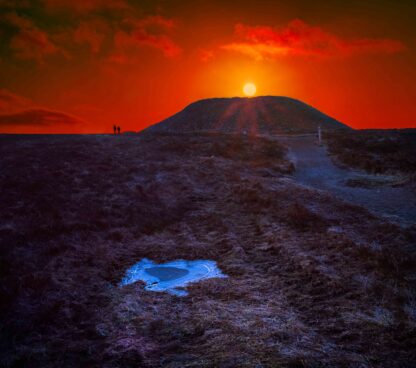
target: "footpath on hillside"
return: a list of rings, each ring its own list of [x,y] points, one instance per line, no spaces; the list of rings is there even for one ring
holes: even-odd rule
[[[289,156],[296,168],[294,175],[295,180],[300,183],[317,189],[327,191],[349,202],[363,206],[375,213],[388,218],[392,221],[405,225],[415,224],[416,220],[416,193],[407,186],[394,187],[387,185],[369,188],[347,186],[347,182],[361,176],[366,174],[356,170],[338,167],[332,161],[327,152],[326,147],[317,145],[316,136],[309,136],[283,137],[275,137],[280,142],[289,148]]]

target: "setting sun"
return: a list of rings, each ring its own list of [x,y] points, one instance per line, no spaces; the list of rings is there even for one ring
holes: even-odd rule
[[[255,84],[251,83],[244,84],[243,91],[246,96],[254,96],[256,92],[256,88]]]

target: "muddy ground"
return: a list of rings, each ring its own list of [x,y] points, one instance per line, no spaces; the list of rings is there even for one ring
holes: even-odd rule
[[[0,365],[6,367],[358,367],[413,367],[416,360],[416,261],[415,257],[416,231],[414,227],[401,227],[371,213],[364,208],[344,202],[328,193],[297,184],[283,147],[266,139],[217,135],[150,135],[141,137],[85,136],[0,136],[0,143],[0,266],[1,304]],[[179,259],[214,259],[228,278],[206,280],[188,287],[189,295],[184,297],[146,291],[141,283],[117,288],[126,269],[144,257],[162,262]]]

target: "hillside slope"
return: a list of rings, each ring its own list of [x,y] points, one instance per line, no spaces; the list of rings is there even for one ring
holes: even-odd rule
[[[1,302],[0,367],[61,368],[83,367],[124,368],[224,368],[229,367],[296,368],[392,368],[415,367],[416,355],[416,269],[416,228],[404,229],[375,216],[362,208],[345,203],[325,192],[299,185],[289,176],[293,169],[287,160],[284,147],[277,142],[260,137],[234,136],[223,134],[167,134],[136,137],[100,135],[48,136],[0,136],[0,229],[0,274]],[[227,278],[205,280],[188,286],[189,295],[185,297],[145,290],[142,282],[118,288],[127,269],[144,257],[159,263],[180,259],[189,260],[206,259],[215,261]]]
[[[182,111],[148,128],[145,132],[181,132],[212,131],[226,133],[273,134],[308,133],[315,132],[319,124],[325,130],[351,129],[349,127],[328,116],[316,109],[298,100],[286,97],[274,96],[262,96],[253,98],[219,98],[200,100],[189,105]]]

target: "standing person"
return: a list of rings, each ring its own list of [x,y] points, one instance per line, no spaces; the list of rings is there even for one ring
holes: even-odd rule
[[[113,130],[115,135],[116,133],[117,127],[115,126],[117,125],[113,125]]]
[[[120,134],[120,126],[117,127],[118,134]]]

